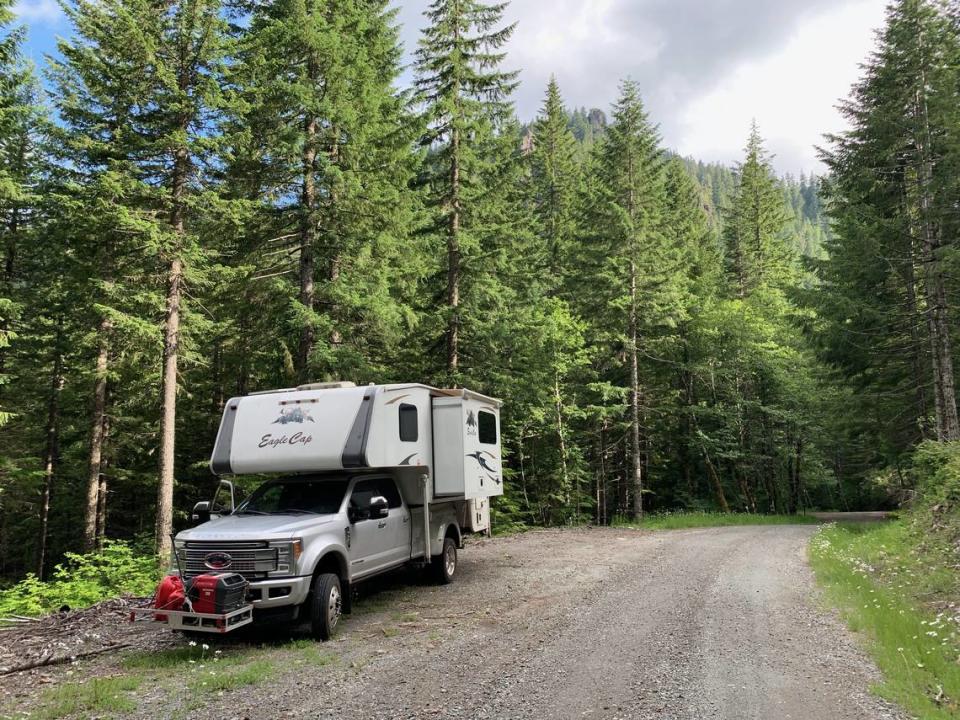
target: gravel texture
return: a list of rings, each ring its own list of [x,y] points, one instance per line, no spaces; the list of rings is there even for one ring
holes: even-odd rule
[[[261,683],[210,697],[178,697],[168,684],[142,687],[136,717],[151,718],[175,714],[193,719],[343,718],[638,719],[782,719],[881,720],[906,717],[868,693],[878,675],[838,619],[820,607],[804,553],[814,526],[759,526],[650,533],[610,529],[543,531],[470,543],[460,554],[457,582],[449,586],[428,586],[400,573],[366,588],[336,640],[318,648],[335,661],[313,667],[287,645],[267,646],[277,671]],[[109,673],[111,659],[90,660],[86,672]]]

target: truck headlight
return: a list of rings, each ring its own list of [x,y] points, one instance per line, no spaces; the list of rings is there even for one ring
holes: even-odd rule
[[[297,562],[302,554],[303,550],[303,540],[298,538],[288,542],[272,543],[277,549],[277,568],[276,573],[281,574],[293,574],[296,570]]]
[[[178,575],[181,567],[185,569],[187,557],[186,550],[186,542],[182,540],[174,540],[173,546],[171,550],[171,555],[170,559],[171,571],[176,572]]]

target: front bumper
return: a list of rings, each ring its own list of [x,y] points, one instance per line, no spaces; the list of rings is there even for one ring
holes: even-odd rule
[[[247,601],[252,603],[255,609],[260,609],[301,604],[305,602],[310,591],[312,578],[311,576],[293,577],[251,581],[247,593]]]

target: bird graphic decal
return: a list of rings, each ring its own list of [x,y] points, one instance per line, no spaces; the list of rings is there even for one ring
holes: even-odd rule
[[[495,460],[497,458],[489,453],[485,453],[482,451],[473,452],[466,455],[476,460],[481,467],[495,483],[500,484],[500,480],[497,474],[497,470],[489,465],[485,455],[488,455]]]
[[[475,415],[473,410],[469,410],[466,421],[468,435],[469,434],[471,435],[476,434],[477,428],[477,423]]]

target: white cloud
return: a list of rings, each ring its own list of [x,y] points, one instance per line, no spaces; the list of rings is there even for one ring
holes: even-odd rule
[[[620,81],[629,76],[639,83],[652,120],[660,124],[666,146],[706,159],[733,163],[740,155],[752,117],[757,118],[782,171],[821,170],[813,149],[823,133],[840,129],[841,121],[833,106],[846,94],[872,44],[872,29],[881,25],[886,0],[608,0],[512,0],[504,19],[519,25],[507,49],[506,67],[521,69],[521,86],[514,97],[520,119],[531,120],[539,110],[548,78],[555,74],[568,105],[608,109],[616,98]],[[415,48],[426,0],[397,0],[409,58]],[[409,70],[401,80],[410,81]]]
[[[24,21],[34,23],[57,23],[63,16],[63,12],[56,0],[19,0],[14,6],[13,11]]]
[[[689,102],[681,111],[675,137],[669,138],[680,152],[708,161],[733,162],[741,156],[752,119],[756,119],[771,151],[777,155],[775,163],[781,172],[823,171],[813,146],[823,143],[823,134],[843,130],[844,122],[836,107],[839,100],[845,97],[860,74],[859,64],[866,59],[875,42],[874,30],[883,26],[884,2],[880,0],[859,0],[853,3],[835,8],[804,23],[780,50],[764,59],[742,63],[719,82],[713,90]]]

